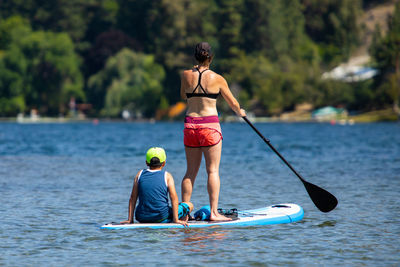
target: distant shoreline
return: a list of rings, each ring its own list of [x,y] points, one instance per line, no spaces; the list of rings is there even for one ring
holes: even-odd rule
[[[367,112],[354,115],[349,115],[345,117],[328,117],[321,119],[316,119],[312,117],[310,112],[304,113],[298,116],[289,116],[261,117],[248,116],[253,122],[262,123],[305,123],[303,122],[318,123],[346,124],[377,122],[396,122],[400,121],[400,116],[395,113],[392,109],[387,109],[381,110]],[[22,118],[12,117],[0,117],[0,122],[14,122],[23,124],[25,123],[29,124],[42,123],[91,123],[95,124],[107,122],[144,122],[148,123],[181,121],[181,118],[172,118],[169,120],[155,120],[154,118],[146,119],[135,119],[125,120],[121,118],[76,118],[54,117],[38,117],[34,118],[26,117]],[[220,120],[227,123],[234,122],[241,122],[241,119],[235,116],[220,116]]]

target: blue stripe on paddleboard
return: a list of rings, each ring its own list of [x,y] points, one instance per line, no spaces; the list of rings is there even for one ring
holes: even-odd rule
[[[302,220],[304,216],[304,211],[302,207],[300,205],[300,210],[299,212],[295,214],[289,215],[287,215],[291,218],[292,222],[296,222]]]

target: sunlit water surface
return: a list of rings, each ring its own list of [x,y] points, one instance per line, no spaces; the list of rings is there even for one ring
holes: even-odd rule
[[[339,206],[331,213],[322,213],[314,206],[300,181],[252,130],[249,126],[243,123],[222,124],[224,139],[220,172],[221,178],[220,207],[246,209],[287,202],[297,203],[305,209],[305,217],[301,222],[281,225],[239,228],[216,228],[189,230],[99,230],[102,224],[126,219],[133,174],[144,167],[144,153],[151,146],[163,146],[167,152],[167,170],[173,174],[180,197],[180,183],[186,167],[182,137],[182,123],[102,123],[95,125],[89,123],[73,124],[25,124],[1,123],[0,128],[0,261],[0,265],[12,266],[119,265],[132,266],[136,265],[217,266],[341,265],[398,266],[400,255],[400,123],[357,124],[352,126],[322,124],[256,124],[256,126],[303,176],[306,180],[326,189],[339,199]],[[192,201],[198,207],[208,203],[204,162],[195,185]]]

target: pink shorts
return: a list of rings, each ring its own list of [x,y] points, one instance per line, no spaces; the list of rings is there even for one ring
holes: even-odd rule
[[[184,130],[184,145],[188,147],[203,147],[212,146],[217,144],[223,139],[219,122],[218,116],[194,117],[190,117],[185,117]]]

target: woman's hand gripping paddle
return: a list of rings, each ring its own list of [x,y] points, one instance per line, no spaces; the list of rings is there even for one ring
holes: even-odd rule
[[[329,212],[337,206],[338,202],[335,196],[323,189],[313,184],[306,181],[285,159],[271,144],[269,140],[264,137],[247,118],[245,115],[243,118],[251,127],[264,141],[283,161],[296,175],[301,181],[305,187],[311,199],[315,205],[320,211],[325,212]]]

